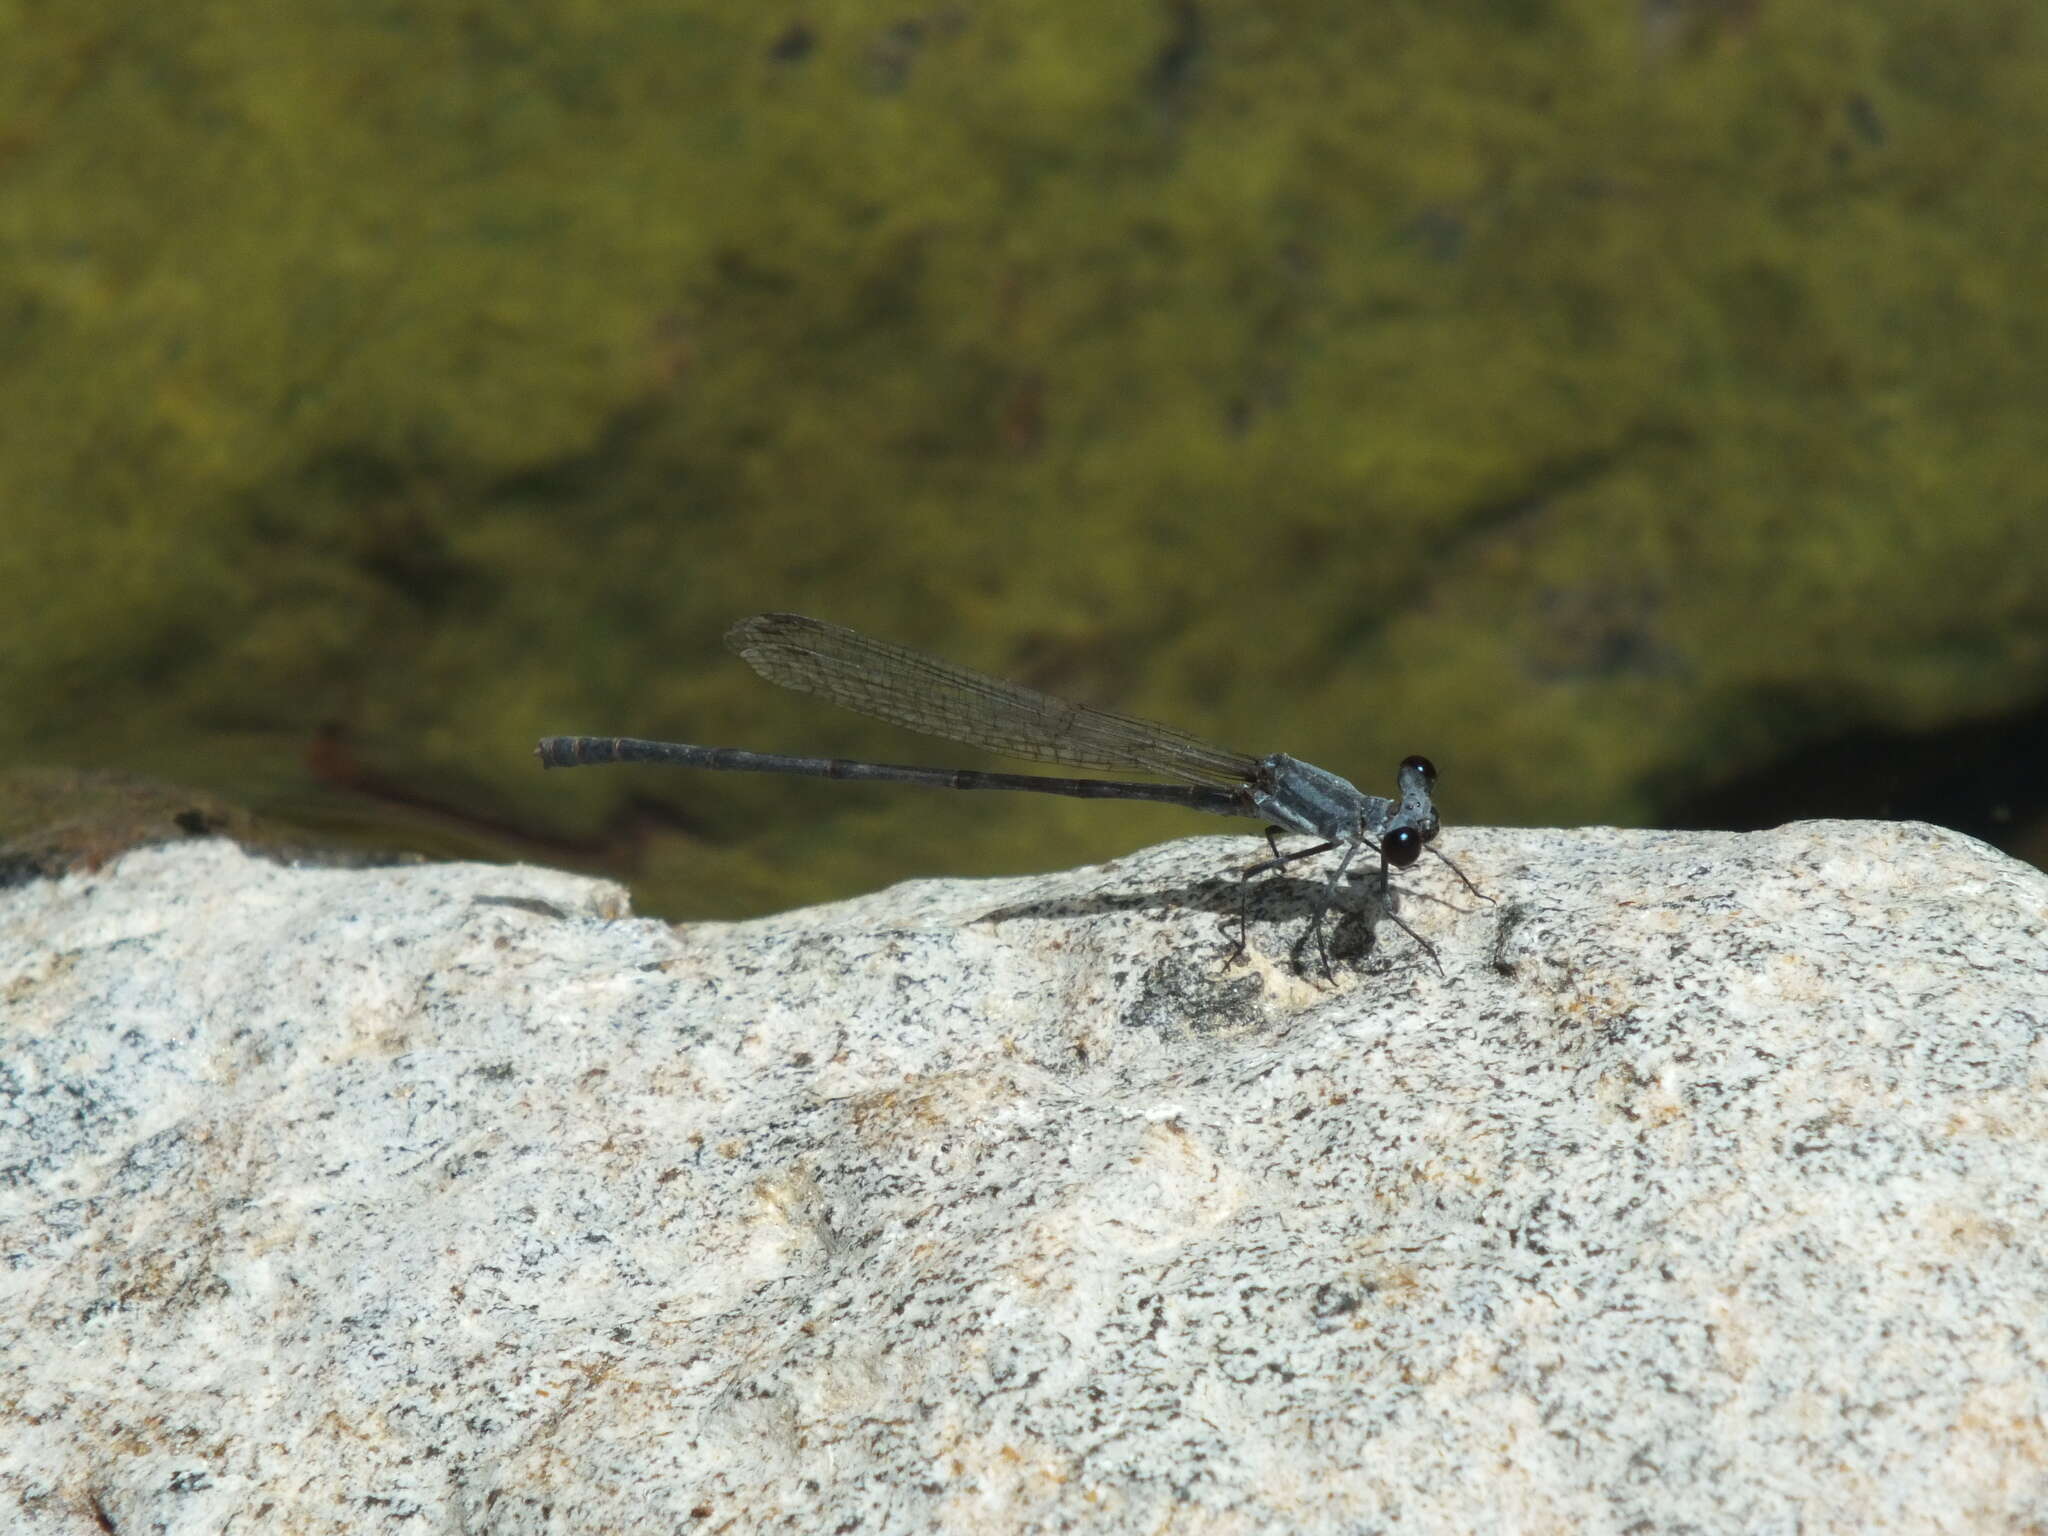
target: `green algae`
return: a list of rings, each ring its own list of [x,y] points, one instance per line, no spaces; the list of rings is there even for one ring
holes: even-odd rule
[[[473,811],[476,847],[638,872],[646,904],[675,913],[737,913],[915,873],[1042,869],[1215,823],[1109,809],[625,773],[539,776],[527,753],[539,733],[589,729],[944,761],[951,755],[774,694],[716,648],[725,621],[761,607],[809,610],[1263,751],[1284,746],[1382,791],[1403,752],[1435,756],[1453,821],[1644,821],[1665,797],[1856,723],[1941,724],[2037,698],[2048,675],[2048,559],[2041,476],[2048,208],[2048,27],[2033,4],[1618,8],[1562,3],[1227,8],[1044,3],[901,11],[845,2],[792,12],[691,5],[0,8],[0,482],[1,688],[21,758],[160,775],[312,821]],[[314,749],[324,727],[342,731],[359,768],[337,776]]]

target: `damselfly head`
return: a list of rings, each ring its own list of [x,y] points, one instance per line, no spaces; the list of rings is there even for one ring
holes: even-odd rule
[[[1388,847],[1386,862],[1395,867],[1405,867],[1419,857],[1423,845],[1433,840],[1440,829],[1440,820],[1431,799],[1431,793],[1437,778],[1436,768],[1428,758],[1412,754],[1401,762],[1397,776],[1400,799],[1395,826],[1384,836]]]

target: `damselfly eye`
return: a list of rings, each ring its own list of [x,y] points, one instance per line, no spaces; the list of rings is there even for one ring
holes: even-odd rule
[[[1404,826],[1389,831],[1382,839],[1381,850],[1385,863],[1393,868],[1406,868],[1416,861],[1422,850],[1424,838],[1414,827]]]
[[[1403,760],[1400,766],[1400,771],[1404,776],[1410,773],[1419,773],[1422,777],[1425,788],[1433,788],[1438,776],[1434,765],[1428,758],[1418,755],[1411,755]]]

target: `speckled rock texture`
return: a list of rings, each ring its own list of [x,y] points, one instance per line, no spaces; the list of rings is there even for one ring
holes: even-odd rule
[[[1457,829],[1443,840],[1492,905],[1429,859],[1400,877],[1397,909],[1442,961],[1365,907],[1333,928],[1334,978],[1288,962],[1316,884],[1312,870],[1252,887],[1248,955],[1232,956],[1250,839],[1201,838],[1043,879],[917,884],[756,923],[681,928],[626,917],[618,888],[532,867],[293,870],[217,842],[151,851],[0,895],[0,1526],[34,1532],[717,1531],[2014,1530],[2048,1523],[2048,876],[1925,825],[1806,823],[1759,835]]]

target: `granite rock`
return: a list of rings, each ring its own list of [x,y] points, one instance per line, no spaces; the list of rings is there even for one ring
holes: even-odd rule
[[[1399,877],[1395,909],[1441,964],[1352,890],[1327,980],[1301,940],[1314,872],[1239,885],[1256,840],[1203,838],[1040,879],[919,883],[754,923],[674,926],[629,916],[618,887],[532,867],[296,870],[215,842],[153,850],[0,894],[0,1516],[28,1531],[1139,1531],[2021,1529],[2048,1521],[2048,878],[1955,834],[1914,824],[1807,823],[1755,835],[1457,829],[1444,842],[1491,904],[1430,859]]]

